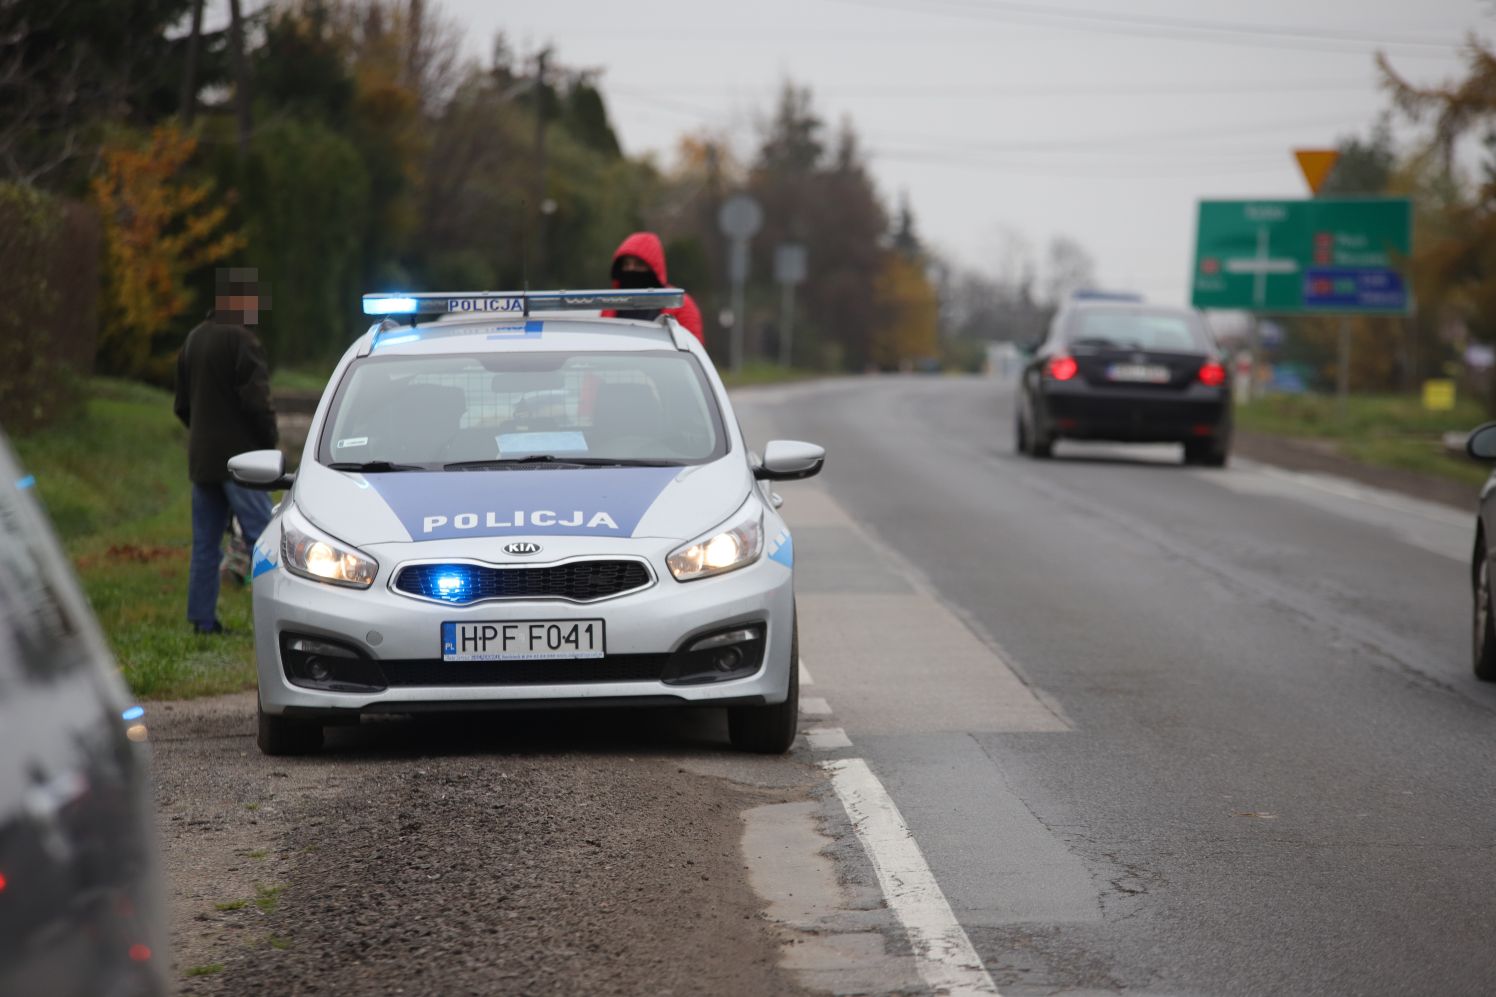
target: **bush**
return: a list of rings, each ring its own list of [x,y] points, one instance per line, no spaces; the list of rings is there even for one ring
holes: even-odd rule
[[[50,197],[24,185],[0,184],[0,273],[5,274],[7,301],[0,313],[0,421],[13,435],[54,423],[80,411],[84,380],[92,370],[97,342],[100,238],[97,218],[87,206]]]

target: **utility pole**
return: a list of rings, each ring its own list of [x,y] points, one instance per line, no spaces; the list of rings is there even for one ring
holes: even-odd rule
[[[1347,316],[1341,316],[1339,320],[1338,333],[1337,390],[1337,417],[1342,423],[1347,419],[1349,389],[1351,350],[1351,319]]]
[[[535,237],[536,283],[544,287],[548,271],[547,262],[547,231],[549,216],[547,209],[546,121],[546,73],[551,50],[545,47],[538,55],[533,91],[536,115],[534,145],[535,173],[535,194],[532,202],[535,221]]]
[[[251,96],[241,8],[241,0],[229,0],[230,18],[230,60],[235,82],[235,100],[238,129],[238,149],[241,159],[247,154],[252,130]]]
[[[192,22],[185,55],[183,74],[179,97],[179,113],[185,127],[190,127],[196,110],[197,90],[197,82],[196,78],[201,36],[204,0],[194,0]]]

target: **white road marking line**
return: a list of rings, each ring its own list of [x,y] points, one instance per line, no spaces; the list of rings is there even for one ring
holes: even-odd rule
[[[908,934],[919,974],[935,993],[958,997],[962,995],[995,995],[999,992],[953,912],[894,802],[863,759],[855,758],[820,763],[831,775],[832,783],[877,874],[884,896]]]
[[[826,699],[819,697],[802,697],[799,702],[799,712],[803,715],[821,716],[831,714],[832,710]]]
[[[851,742],[842,728],[836,727],[822,727],[805,730],[805,735],[810,746],[814,750],[830,750],[851,747]]]
[[[801,686],[809,685],[813,685],[814,682],[807,667],[806,667],[802,658],[799,664],[799,681]]]

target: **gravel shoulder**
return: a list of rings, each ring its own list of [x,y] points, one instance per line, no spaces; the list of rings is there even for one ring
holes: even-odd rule
[[[749,885],[741,844],[745,809],[806,798],[817,777],[802,761],[774,759],[767,778],[725,779],[741,766],[722,743],[713,713],[546,713],[423,722],[395,720],[331,732],[329,751],[308,759],[265,759],[253,744],[253,693],[151,706],[160,832],[169,880],[174,963],[182,994],[798,994],[804,992],[779,964],[782,935]]]
[[[1458,481],[1402,469],[1370,465],[1340,455],[1331,441],[1284,437],[1238,429],[1233,435],[1233,451],[1240,456],[1286,469],[1334,475],[1427,501],[1436,502],[1469,512],[1475,509],[1477,489]]]

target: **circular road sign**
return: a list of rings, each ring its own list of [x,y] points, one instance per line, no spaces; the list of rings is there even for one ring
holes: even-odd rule
[[[756,199],[746,193],[735,193],[723,202],[718,215],[719,227],[724,234],[735,239],[750,239],[760,229],[763,219],[763,212]]]

